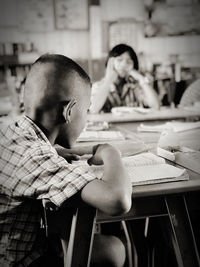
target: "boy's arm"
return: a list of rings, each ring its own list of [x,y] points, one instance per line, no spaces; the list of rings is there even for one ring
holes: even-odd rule
[[[66,148],[57,144],[55,145],[54,146],[54,147],[59,155],[65,157],[65,154],[74,154],[80,156],[87,154],[91,154],[93,153],[93,149],[94,145],[87,145],[81,146],[83,145],[75,146],[71,147],[73,148]]]
[[[87,154],[92,154],[93,147],[92,145],[88,146],[78,146],[68,149],[61,146],[57,144],[53,146],[56,150],[59,156],[61,156],[65,159],[70,163],[73,161],[75,161],[80,160],[81,156]]]
[[[121,214],[126,212],[130,209],[131,205],[132,188],[130,178],[126,172],[121,160],[120,154],[115,148],[107,144],[96,146],[93,157],[89,161],[90,164],[100,164],[103,160],[104,168],[104,174],[102,180],[98,180],[96,179],[90,182],[82,189],[81,196],[83,200],[90,205],[99,209],[108,214],[113,215]]]

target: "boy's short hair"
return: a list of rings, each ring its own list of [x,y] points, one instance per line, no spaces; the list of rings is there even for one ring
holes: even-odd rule
[[[75,71],[79,76],[85,80],[85,81],[90,82],[90,79],[88,75],[76,62],[69,58],[63,55],[57,54],[49,54],[47,53],[38,58],[33,64],[33,66],[38,64],[42,64],[49,63],[62,67],[68,71]]]
[[[80,78],[83,82],[91,84],[90,79],[86,72],[73,60],[65,56],[57,54],[44,54],[35,61],[32,66],[30,71],[27,76],[25,84],[24,95],[24,105],[26,114],[35,108],[43,110],[49,110],[60,102],[62,97],[61,96],[63,92],[67,92],[70,96],[74,87],[70,86],[72,79],[75,79],[76,77]],[[65,84],[62,82],[65,81]]]

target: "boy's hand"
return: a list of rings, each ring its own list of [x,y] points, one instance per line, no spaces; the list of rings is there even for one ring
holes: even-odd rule
[[[61,147],[57,148],[56,146],[56,150],[59,156],[62,156],[67,162],[71,163],[72,161],[76,161],[80,160],[80,156],[76,154],[72,153],[70,153],[70,149],[66,149]]]
[[[87,161],[89,165],[102,165],[103,163],[103,155],[104,153],[108,153],[108,151],[114,153],[115,153],[115,152],[120,154],[118,150],[111,145],[109,144],[100,144],[93,147],[93,155],[92,157],[87,160],[89,161]]]
[[[43,207],[47,210],[54,211],[58,210],[58,207],[48,199],[42,199],[42,203]]]
[[[61,157],[65,158],[65,159],[68,163],[72,163],[72,161],[76,161],[80,160],[80,156],[79,156],[75,154],[65,153],[65,155]]]

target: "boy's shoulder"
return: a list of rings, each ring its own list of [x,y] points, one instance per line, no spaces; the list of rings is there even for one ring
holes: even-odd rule
[[[25,116],[18,117],[20,118],[5,121],[1,126],[0,137],[0,142],[1,146],[11,151],[12,149],[15,153],[27,155],[28,153],[39,154],[56,153],[55,149],[52,146],[47,138],[42,131],[42,130],[39,129],[35,123]]]

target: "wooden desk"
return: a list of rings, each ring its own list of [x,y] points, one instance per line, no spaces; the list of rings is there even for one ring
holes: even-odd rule
[[[133,202],[131,210],[126,214],[122,216],[118,216],[113,218],[98,211],[97,222],[102,223],[108,222],[119,221],[124,220],[129,222],[131,220],[149,217],[162,217],[164,216],[169,218],[170,224],[167,234],[171,236],[172,242],[176,257],[177,263],[177,267],[193,267],[200,266],[200,262],[199,253],[196,242],[194,231],[190,217],[190,212],[188,204],[188,198],[192,192],[187,191],[177,194],[172,194],[170,190],[167,192],[161,192],[164,194],[155,196],[135,197],[133,192]],[[200,199],[200,193],[198,190],[198,202]],[[178,192],[180,190],[176,184]],[[152,188],[154,186],[149,186]],[[141,266],[140,264],[137,266]],[[198,187],[199,189],[199,182]]]
[[[200,175],[189,170],[190,180],[188,181],[181,181],[177,182],[156,184],[152,185],[134,186],[132,196],[133,202],[131,210],[128,213],[121,216],[115,216],[113,217],[98,211],[96,218],[90,217],[91,221],[95,220],[99,223],[105,223],[117,221],[126,221],[130,222],[132,220],[149,217],[168,217],[170,222],[170,234],[173,239],[173,244],[178,267],[193,267],[200,266],[200,260],[194,233],[190,217],[190,208],[188,205],[188,198],[194,193],[198,193],[198,199],[193,205],[199,205],[200,199]],[[85,259],[86,266],[90,267],[87,259]],[[79,265],[73,265],[74,267]],[[198,209],[200,211],[199,206]]]
[[[188,196],[196,192],[200,200],[200,175],[189,170],[190,180],[150,185],[134,186],[132,195],[133,201],[132,208],[128,213],[121,216],[112,217],[99,211],[96,216],[95,209],[87,207],[88,208],[78,208],[74,211],[71,235],[68,250],[65,250],[65,267],[90,266],[90,260],[94,231],[93,231],[95,222],[103,223],[117,221],[130,221],[140,218],[165,216],[169,218],[170,224],[170,229],[177,260],[177,267],[193,267],[200,266],[199,252],[197,248],[194,232],[191,222],[188,204]],[[128,127],[129,131],[134,130],[137,124],[133,123],[122,124]],[[66,217],[67,211],[62,211],[66,215],[62,215],[61,218]],[[114,124],[113,127],[120,127],[120,124]]]
[[[191,223],[188,204],[187,203],[187,197],[194,191],[199,193],[199,197],[198,200],[200,200],[200,175],[193,172],[189,172],[190,176],[190,180],[189,181],[158,184],[133,187],[133,202],[131,210],[127,214],[120,216],[112,217],[99,212],[97,216],[97,222],[101,223],[125,220],[132,220],[140,218],[160,216],[168,216],[170,220],[171,234],[174,239],[174,248],[177,260],[177,266],[182,267],[191,267],[200,266],[199,252],[198,252],[193,228]],[[193,203],[197,205],[199,203]]]
[[[129,114],[129,113],[121,115],[118,115],[110,113],[94,114],[89,114],[88,116],[88,120],[91,121],[98,121],[117,122],[129,122],[148,121],[163,120],[184,119],[189,119],[200,118],[200,111],[194,111],[175,108],[162,108],[159,110],[153,110],[146,114],[143,114],[136,112]]]
[[[200,266],[199,252],[197,248],[194,232],[191,221],[188,204],[188,198],[192,193],[197,193],[198,197],[198,201],[200,201],[200,175],[189,170],[190,180],[188,181],[182,181],[150,185],[134,186],[133,189],[132,199],[133,199],[131,210],[127,213],[120,216],[110,216],[99,211],[98,211],[96,216],[96,210],[86,205],[73,209],[62,209],[55,214],[51,214],[49,219],[50,225],[48,226],[55,228],[55,222],[57,225],[59,234],[61,237],[64,253],[64,259],[65,267],[89,267],[94,233],[94,226],[96,222],[101,223],[119,221],[129,221],[141,218],[152,217],[168,217],[170,221],[170,234],[173,238],[174,251],[176,255],[178,267],[193,267]],[[71,221],[69,219],[72,214],[72,223],[70,239],[66,229],[69,229]],[[199,202],[194,203],[199,208]]]

